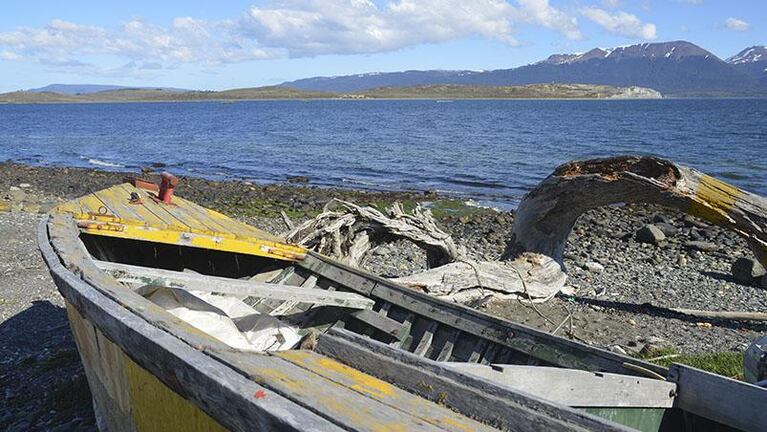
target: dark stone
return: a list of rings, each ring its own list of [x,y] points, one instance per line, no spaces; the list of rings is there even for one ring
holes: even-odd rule
[[[643,243],[657,244],[665,240],[666,236],[659,228],[654,225],[646,225],[640,229],[636,232],[635,237],[636,241]]]
[[[310,181],[309,177],[305,176],[291,176],[287,177],[287,182],[290,183],[307,183]]]
[[[151,167],[156,168],[163,168],[167,167],[167,164],[160,162],[153,162],[151,165]]]
[[[669,223],[664,222],[660,222],[655,224],[664,234],[666,237],[670,237],[674,236],[678,233],[679,229]]]
[[[732,265],[731,272],[734,278],[739,282],[746,285],[749,285],[757,281],[758,279],[763,277],[767,272],[763,266],[756,259],[741,257],[736,260]]]

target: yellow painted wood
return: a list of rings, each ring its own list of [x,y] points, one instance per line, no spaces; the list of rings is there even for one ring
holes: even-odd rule
[[[52,211],[72,214],[82,232],[96,235],[194,247],[229,252],[233,252],[292,261],[304,259],[305,249],[283,243],[275,236],[176,196],[170,205],[157,201],[153,192],[137,188],[129,184],[119,184],[58,206]],[[131,202],[131,194],[138,194],[141,203]]]
[[[479,431],[491,431],[495,429],[466,417],[457,415],[454,411],[400,389],[384,381],[345,365],[335,360],[310,351],[302,350],[281,351],[276,355],[294,364],[311,371],[325,378],[349,388],[394,408],[402,409],[426,422],[448,431],[460,432]],[[444,396],[449,399],[449,394]]]
[[[204,432],[224,431],[228,430],[195,405],[173,391],[153,375],[137,364],[123,353],[132,410],[132,416],[138,432],[164,431]]]
[[[696,192],[697,197],[700,203],[694,202],[689,211],[690,214],[700,217],[713,223],[718,223],[726,219],[729,212],[743,192],[739,189],[718,179],[703,174],[700,179],[699,185]]]
[[[68,317],[86,373],[93,398],[102,418],[109,430],[120,431],[216,431],[227,430],[198,407],[174,392],[158,379],[136,363],[115,344],[104,336],[101,331],[85,319],[68,301],[66,307]]]

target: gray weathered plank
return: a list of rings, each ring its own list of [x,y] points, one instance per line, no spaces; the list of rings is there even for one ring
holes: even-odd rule
[[[575,407],[599,407],[672,408],[677,386],[673,383],[649,378],[642,378],[630,376],[551,367],[515,365],[486,365],[456,362],[446,362],[445,366],[481,377],[496,384],[528,393],[544,399]]]
[[[481,378],[455,371],[439,363],[387,345],[344,330],[331,329],[319,338],[317,349],[320,353],[338,360],[358,370],[380,378],[408,391],[443,404],[459,412],[504,430],[524,432],[543,431],[624,431],[628,429],[611,422],[507,388],[496,385]]]
[[[290,300],[299,302],[359,309],[369,309],[373,307],[374,301],[357,293],[330,291],[266,283],[187,273],[101,261],[95,261],[98,268],[114,273],[115,278],[123,283],[146,285],[150,284],[169,287],[220,293],[241,296],[249,296],[280,300]]]
[[[398,340],[404,337],[402,324],[385,316],[385,315],[369,310],[360,310],[349,314],[356,319],[361,321],[368,325],[393,337]]]
[[[676,402],[678,407],[693,414],[746,431],[767,431],[767,389],[679,364],[674,364],[670,367],[668,380],[677,384],[678,388]]]
[[[432,343],[434,334],[439,325],[438,323],[434,322],[430,322],[424,332],[418,344],[414,350],[413,353],[418,356],[423,356],[426,354]]]

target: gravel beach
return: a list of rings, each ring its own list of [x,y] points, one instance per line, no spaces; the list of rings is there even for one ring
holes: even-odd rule
[[[675,212],[649,205],[599,208],[581,217],[569,238],[565,262],[573,295],[561,295],[534,307],[524,301],[494,300],[477,307],[488,313],[608,349],[631,354],[658,348],[670,348],[683,353],[742,352],[753,339],[767,332],[767,324],[743,321],[702,320],[675,313],[667,308],[743,311],[766,311],[767,292],[756,283],[743,285],[734,279],[729,268],[738,257],[752,257],[745,243],[736,235]],[[0,430],[95,430],[88,391],[60,297],[37,250],[34,230],[39,217],[52,205],[119,182],[125,174],[66,168],[38,168],[7,162],[0,165],[0,237],[4,239],[0,264],[3,279],[0,285],[0,398]],[[279,234],[286,228],[278,212],[283,211],[297,222],[315,214],[331,198],[341,198],[361,204],[378,204],[399,201],[435,201],[433,194],[401,193],[375,193],[335,189],[313,188],[308,185],[256,185],[240,182],[215,182],[184,177],[177,194]],[[500,255],[510,232],[514,214],[479,210],[438,216],[438,222],[478,259],[494,259]],[[391,277],[409,274],[424,268],[425,254],[408,243],[397,242],[378,249],[362,265],[373,272]],[[653,243],[641,242],[636,233],[649,224],[663,229],[665,239]]]

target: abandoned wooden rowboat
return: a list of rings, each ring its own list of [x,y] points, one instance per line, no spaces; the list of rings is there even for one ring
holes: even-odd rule
[[[100,430],[360,430],[494,430],[513,431],[566,430],[767,430],[764,389],[677,364],[668,369],[559,337],[434,298],[297,247],[281,243],[278,238],[181,198],[170,199],[167,181],[158,197],[153,187],[134,182],[107,188],[57,207],[39,226],[39,247],[66,302],[67,312],[93,397]],[[234,328],[233,340],[219,336]]]

